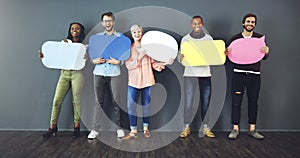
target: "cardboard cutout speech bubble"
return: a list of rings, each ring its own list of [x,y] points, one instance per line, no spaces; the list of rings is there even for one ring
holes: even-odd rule
[[[265,46],[266,46],[265,41],[265,36],[264,36],[260,38],[241,38],[233,41],[229,46],[229,47],[231,50],[228,55],[228,57],[233,63],[240,64],[250,64],[258,62],[262,59],[265,55],[260,49]]]
[[[166,33],[159,31],[149,31],[145,33],[142,38],[141,41],[142,48],[146,50],[146,54],[155,60],[169,64],[170,64],[170,59],[175,59],[178,53],[178,45],[176,40],[170,35]]]
[[[225,63],[226,57],[224,53],[225,49],[225,44],[223,40],[191,40],[183,42],[182,41],[181,48],[181,52],[184,56],[182,63],[185,66],[198,66],[217,65],[222,65]]]
[[[46,41],[42,46],[42,51],[44,55],[43,59],[42,57],[42,62],[46,67],[56,69],[81,70],[85,65],[85,61],[84,56],[86,52],[86,48],[83,44],[79,43],[70,43],[54,41]]]
[[[88,50],[89,56],[92,60],[93,59],[101,57],[104,59],[110,59],[110,57],[114,58],[118,60],[126,61],[130,56],[130,52],[131,42],[129,38],[123,35],[119,36],[121,37],[102,35],[96,35],[98,34],[90,36],[89,43],[89,48]]]

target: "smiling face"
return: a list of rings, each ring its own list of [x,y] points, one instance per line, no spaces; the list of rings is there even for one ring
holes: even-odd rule
[[[142,37],[143,32],[141,28],[139,27],[136,28],[132,30],[131,31],[132,37],[134,40],[135,41],[140,41]]]
[[[105,15],[104,17],[103,15],[103,18],[101,22],[101,23],[104,28],[106,32],[113,32],[114,31],[114,27],[115,23],[114,19],[110,16]]]
[[[250,17],[246,18],[243,24],[244,29],[248,32],[252,32],[254,29],[256,25],[256,18],[254,17]]]
[[[203,22],[201,18],[194,18],[193,20],[192,18],[192,23],[191,23],[193,31],[196,33],[198,33],[202,32]]]
[[[72,24],[70,28],[70,34],[71,34],[73,38],[75,38],[79,37],[79,36],[81,33],[81,28],[79,24]]]

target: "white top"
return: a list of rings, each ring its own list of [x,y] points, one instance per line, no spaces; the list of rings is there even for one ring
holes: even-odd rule
[[[210,77],[211,75],[210,71],[210,67],[208,66],[185,66],[184,72],[183,76],[190,77]],[[205,35],[203,38],[197,39],[194,38],[189,35],[191,34],[188,34],[182,38],[181,43],[185,42],[186,41],[196,40],[194,41],[203,40],[213,40],[213,39],[210,35],[206,34]]]

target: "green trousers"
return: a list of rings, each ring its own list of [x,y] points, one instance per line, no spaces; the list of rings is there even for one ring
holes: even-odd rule
[[[81,94],[84,82],[84,78],[82,73],[81,71],[71,70],[61,70],[61,72],[57,85],[53,102],[51,117],[51,119],[50,123],[53,124],[57,124],[58,119],[63,101],[67,93],[71,88],[72,91],[73,104],[74,112],[74,123],[80,123],[80,104]]]

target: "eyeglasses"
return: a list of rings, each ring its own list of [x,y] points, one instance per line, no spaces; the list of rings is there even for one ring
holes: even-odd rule
[[[103,20],[104,23],[112,23],[114,21],[112,20]]]

